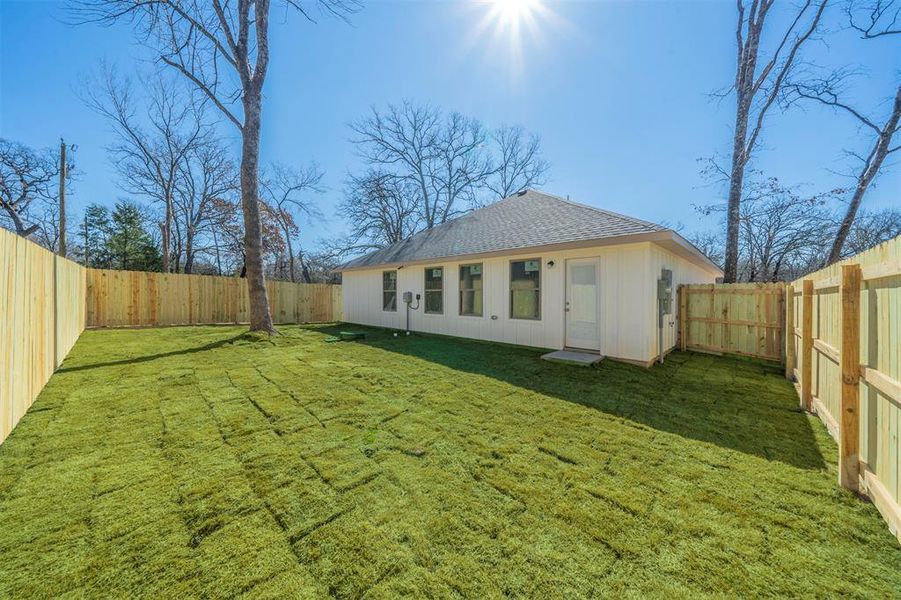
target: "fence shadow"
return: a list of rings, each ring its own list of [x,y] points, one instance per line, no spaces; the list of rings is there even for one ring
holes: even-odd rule
[[[209,351],[225,346],[246,338],[248,333],[243,332],[240,334],[227,338],[222,339],[203,345],[147,355],[136,356],[118,360],[66,367],[65,366],[57,370],[56,373],[66,373],[83,371],[106,367],[137,364],[170,357],[182,355],[187,355]]]
[[[665,364],[648,369],[607,360],[590,369],[547,362],[540,359],[541,350],[500,344],[423,334],[395,337],[390,331],[353,325],[351,329],[367,332],[367,338],[352,342],[421,359],[459,371],[488,377],[550,397],[585,406],[666,432],[806,469],[824,469],[826,464],[817,444],[809,417],[799,410],[794,390],[783,377],[781,367],[755,360],[693,353],[672,353]],[[345,326],[316,326],[316,331],[330,335],[349,328]]]

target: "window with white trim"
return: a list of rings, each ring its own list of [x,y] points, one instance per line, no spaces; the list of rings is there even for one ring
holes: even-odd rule
[[[429,267],[425,269],[424,291],[425,299],[424,312],[427,314],[443,314],[443,267]]]
[[[482,316],[483,312],[483,298],[482,263],[477,264],[463,265],[460,266],[460,285],[459,314],[463,316]]]
[[[540,276],[541,258],[510,261],[510,319],[540,320]]]
[[[387,311],[396,312],[397,308],[397,271],[383,271],[383,311]]]

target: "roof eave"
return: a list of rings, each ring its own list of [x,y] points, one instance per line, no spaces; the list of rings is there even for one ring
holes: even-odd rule
[[[520,247],[477,253],[443,256],[399,262],[389,262],[358,266],[343,266],[337,270],[342,273],[346,272],[376,269],[390,269],[410,265],[425,265],[439,261],[452,261],[457,262],[515,254],[525,254],[535,251],[544,252],[636,243],[647,242],[660,242],[671,238],[675,233],[669,230],[663,230],[636,234],[631,234],[560,243]]]

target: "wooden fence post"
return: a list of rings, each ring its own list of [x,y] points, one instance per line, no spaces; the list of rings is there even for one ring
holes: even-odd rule
[[[680,285],[678,289],[679,299],[679,328],[680,350],[684,352],[687,347],[687,340],[686,336],[687,332],[687,291],[684,285]]]
[[[784,340],[785,344],[784,357],[785,355],[785,377],[789,379],[793,379],[793,372],[795,364],[795,336],[794,332],[795,326],[794,303],[794,287],[789,283],[784,289],[785,315]]]
[[[862,276],[860,266],[855,264],[842,266],[841,286],[842,334],[840,351],[841,355],[841,408],[839,442],[839,481],[842,486],[858,492],[860,467],[859,454],[859,389],[860,367],[860,294]]]
[[[813,308],[813,280],[807,279],[803,281],[802,296],[802,346],[801,395],[803,407],[808,411],[812,411],[812,369],[813,327],[812,316]]]

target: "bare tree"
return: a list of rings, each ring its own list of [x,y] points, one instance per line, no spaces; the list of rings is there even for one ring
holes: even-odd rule
[[[790,92],[793,98],[814,101],[850,115],[861,125],[862,129],[871,132],[872,140],[869,152],[865,155],[850,151],[846,151],[861,163],[860,169],[856,172],[854,190],[840,225],[837,230],[828,258],[830,264],[840,260],[845,242],[850,232],[865,194],[883,168],[886,158],[892,153],[901,149],[901,145],[891,146],[893,138],[901,128],[901,80],[900,80],[888,115],[881,121],[867,116],[841,99],[841,84],[847,73],[837,72],[825,78],[808,80],[802,83],[791,84]]]
[[[542,156],[539,136],[526,134],[521,126],[504,126],[493,131],[491,136],[498,153],[495,166],[485,184],[496,199],[503,199],[524,188],[544,185],[547,180],[546,174],[550,166]]]
[[[490,156],[486,151],[488,134],[480,122],[457,113],[451,113],[443,122],[436,135],[433,147],[434,152],[433,159],[428,164],[432,193],[422,197],[421,209],[425,227],[429,229],[459,215],[477,205],[477,195],[484,187],[487,179],[493,171]]]
[[[163,205],[164,215],[161,227],[162,237],[162,272],[172,271],[171,259],[174,200],[177,180],[191,152],[196,146],[208,143],[209,129],[204,123],[203,107],[174,84],[160,76],[141,78],[140,87],[146,93],[144,98],[136,97],[133,84],[129,78],[120,78],[113,67],[103,65],[98,76],[86,81],[82,87],[82,98],[88,106],[108,120],[112,126],[116,141],[107,148],[120,175],[122,188],[129,193],[144,196]],[[148,123],[146,128],[141,126],[142,121]]]
[[[77,5],[83,18],[104,23],[126,20],[133,24],[140,35],[157,51],[160,61],[179,72],[201,91],[241,133],[242,141],[240,179],[246,266],[250,303],[250,330],[275,333],[270,313],[263,268],[263,236],[259,198],[259,159],[263,90],[270,61],[270,0],[83,0]],[[357,8],[355,0],[313,0],[306,5],[300,0],[284,0],[285,9],[292,8],[312,21],[311,7],[342,17]],[[234,108],[235,102],[240,102],[240,118]]]
[[[861,33],[862,38],[871,39],[888,35],[901,34],[901,3],[896,0],[848,0],[845,8],[851,27]]]
[[[214,232],[219,221],[217,211],[217,200],[231,197],[239,188],[236,168],[224,147],[216,138],[208,137],[203,143],[195,145],[180,164],[174,190],[174,222],[176,230],[176,253],[175,264],[177,268],[183,250],[184,255],[183,272],[192,274],[197,254],[217,250],[212,247],[215,243]]]
[[[272,208],[272,217],[279,226],[285,243],[288,256],[288,270],[290,281],[296,282],[295,259],[299,257],[302,263],[304,257],[295,253],[294,241],[301,232],[297,221],[301,218],[320,218],[321,214],[306,196],[312,193],[322,193],[324,190],[321,185],[323,173],[315,163],[300,171],[293,170],[284,164],[272,164],[261,180],[264,201]],[[308,270],[303,279],[309,284]]]
[[[901,235],[901,211],[893,209],[886,209],[877,211],[860,210],[852,226],[845,243],[842,258],[860,253],[877,245]]]
[[[370,172],[356,179],[343,212],[350,215],[352,205],[365,205],[367,214],[380,214],[377,220],[386,228],[375,236],[372,230],[358,239],[368,239],[376,244],[409,233],[408,226],[414,223],[409,217],[408,210],[413,201],[419,214],[415,226],[430,229],[475,208],[510,195],[524,187],[543,184],[549,166],[541,155],[540,139],[516,126],[505,126],[490,132],[477,120],[457,113],[444,114],[437,107],[405,101],[399,105],[389,105],[384,112],[374,108],[370,115],[351,124],[358,155],[370,166]]]
[[[50,249],[55,251],[59,233],[59,208],[57,183],[60,165],[59,151],[54,149],[36,150],[19,143],[0,138],[0,207],[3,211],[0,215],[0,224],[8,225],[21,237],[37,236],[38,241]],[[74,162],[71,152],[67,158],[67,181],[71,181],[74,170]]]
[[[828,205],[845,191],[838,189],[815,195],[803,195],[795,188],[784,186],[775,178],[764,178],[755,171],[744,183],[742,210],[740,219],[739,257],[736,281],[776,281],[790,279],[810,269],[821,267],[834,227],[834,216]],[[696,234],[691,239],[717,263],[723,256],[718,253],[717,244],[722,241],[719,235]],[[695,207],[703,215],[720,214],[725,218],[727,206],[723,204]]]
[[[431,106],[404,101],[400,106],[389,105],[384,114],[373,107],[371,115],[350,125],[355,137],[351,140],[356,146],[358,155],[379,172],[378,180],[387,181],[386,177],[401,179],[416,187],[421,202],[423,217],[427,223],[437,221],[433,209],[436,203],[431,182],[431,164],[437,157],[437,141],[440,133],[441,121],[440,111]]]
[[[725,282],[734,282],[737,276],[741,197],[746,168],[756,148],[767,113],[779,97],[787,76],[797,61],[799,50],[817,31],[828,0],[803,0],[793,11],[784,30],[776,36],[775,48],[766,57],[762,57],[762,46],[766,23],[771,14],[775,0],[737,0],[737,60],[735,82],[729,90],[735,93],[736,105],[726,222],[726,245],[724,262]]]
[[[372,170],[361,176],[348,176],[344,199],[338,208],[338,213],[349,222],[351,230],[348,237],[329,243],[329,255],[342,256],[377,249],[407,239],[421,228],[422,218],[419,208],[421,199],[419,187],[409,179],[381,171]]]

